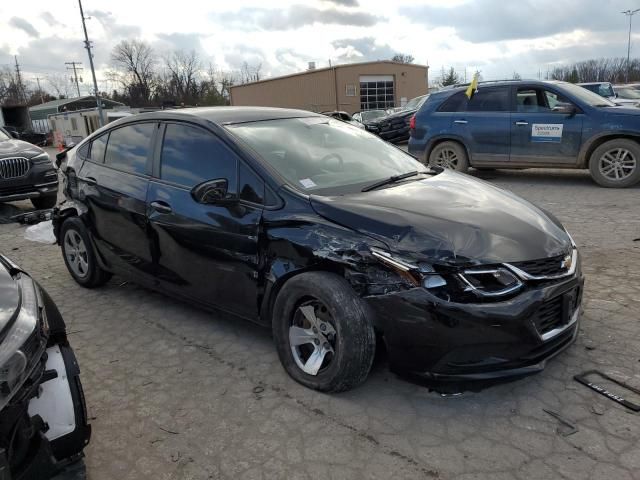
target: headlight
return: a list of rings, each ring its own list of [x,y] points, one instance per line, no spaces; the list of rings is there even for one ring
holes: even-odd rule
[[[39,164],[50,163],[53,165],[48,154],[45,152],[43,152],[31,158],[32,163],[35,164]]]
[[[38,319],[37,303],[35,287],[33,281],[27,276],[22,274],[18,282],[20,287],[21,297],[20,309],[17,317],[11,326],[6,336],[0,344],[0,410],[7,404],[28,373],[26,369],[29,360],[21,349],[27,340],[34,332]]]
[[[407,280],[412,284],[417,287],[421,286],[428,289],[442,287],[446,285],[447,281],[435,271],[432,265],[424,262],[415,262],[384,250],[374,247],[370,248],[372,255],[383,263],[394,269],[401,277]]]
[[[508,270],[504,268],[491,268],[489,269],[470,269],[458,274],[467,286],[471,290],[481,296],[502,296],[514,292],[522,287],[523,283],[512,273]]]

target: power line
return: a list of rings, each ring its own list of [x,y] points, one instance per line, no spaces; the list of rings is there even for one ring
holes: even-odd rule
[[[633,10],[628,10],[620,12],[629,17],[629,25],[628,42],[627,57],[626,74],[626,78],[625,83],[629,82],[630,58],[630,48],[631,36],[632,18],[636,13],[640,11],[640,8]]]
[[[83,62],[78,62],[72,61],[74,62],[65,62],[65,65],[71,65],[71,67],[67,67],[67,70],[73,70],[74,74],[74,79],[77,89],[78,98],[79,97],[81,97],[77,72],[79,70],[84,70],[81,66]]]
[[[86,26],[85,21],[86,19],[84,15],[81,0],[78,0],[79,6],[82,22],[85,39],[84,43],[88,54],[93,81],[94,87],[94,93],[96,100],[98,111],[100,126],[104,126],[104,121],[102,107],[102,103],[100,99],[99,91],[95,73],[95,70],[93,60],[93,55],[91,51],[92,46],[89,40]]]

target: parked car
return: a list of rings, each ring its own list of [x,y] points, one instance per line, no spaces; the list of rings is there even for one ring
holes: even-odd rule
[[[636,107],[640,106],[640,89],[635,88],[631,85],[614,85],[613,87],[616,94],[616,99],[615,103],[624,104],[631,104]]]
[[[384,116],[387,115],[386,110],[376,109],[374,110],[369,110],[358,112],[353,114],[352,119],[362,124],[365,124],[371,121]]]
[[[424,162],[464,171],[470,166],[478,168],[532,168],[541,167],[582,169],[588,168],[593,179],[604,187],[628,187],[640,181],[640,111],[634,107],[621,107],[600,96],[574,84],[554,81],[513,81],[481,83],[470,101],[465,94],[466,86],[434,92],[412,120],[412,128],[408,151]]]
[[[325,112],[322,112],[322,115],[325,115],[345,122],[355,126],[359,128],[364,128],[361,122],[357,121],[350,115],[344,111],[329,111]]]
[[[406,105],[396,112],[372,121],[365,124],[365,128],[369,131],[379,136],[383,139],[393,143],[400,143],[409,139],[410,119],[426,100],[429,95],[424,95],[410,100]]]
[[[0,478],[8,480],[39,480],[48,479],[82,457],[83,448],[88,444],[91,432],[87,417],[77,361],[67,338],[65,324],[56,306],[44,289],[19,267],[0,254],[0,328],[1,334],[0,349]]]
[[[53,226],[68,271],[80,286],[99,287],[114,273],[204,307],[221,309],[272,328],[279,359],[290,376],[307,387],[332,392],[350,389],[366,379],[378,341],[384,341],[393,370],[445,381],[517,376],[540,371],[547,360],[569,346],[576,339],[583,281],[577,248],[557,218],[514,195],[468,176],[444,169],[426,167],[405,152],[367,132],[311,112],[275,108],[219,107],[157,112],[132,116],[104,126],[60,158],[68,201],[53,210]]]
[[[609,100],[618,105],[627,106],[635,106],[638,101],[635,101],[619,97],[617,93],[614,88],[610,82],[594,82],[592,83],[581,83],[577,84]]]
[[[24,141],[13,138],[0,129],[0,203],[19,200],[30,199],[35,208],[40,209],[50,208],[54,206],[57,200],[58,184],[57,172],[47,153],[40,148]]]

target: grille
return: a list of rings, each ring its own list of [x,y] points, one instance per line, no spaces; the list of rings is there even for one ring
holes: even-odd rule
[[[554,329],[562,323],[563,296],[559,296],[543,304],[537,312],[535,323],[539,334],[542,335]]]
[[[514,266],[533,276],[550,276],[563,274],[567,272],[567,270],[563,265],[564,255],[560,255],[558,256],[536,260],[511,263]]]
[[[9,179],[16,178],[24,176],[28,172],[30,164],[29,160],[25,158],[8,158],[0,160],[0,179]]]

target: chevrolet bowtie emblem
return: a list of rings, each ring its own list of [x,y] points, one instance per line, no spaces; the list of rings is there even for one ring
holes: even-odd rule
[[[572,264],[572,258],[571,254],[569,254],[565,256],[561,263],[561,268],[568,270],[571,268]]]

